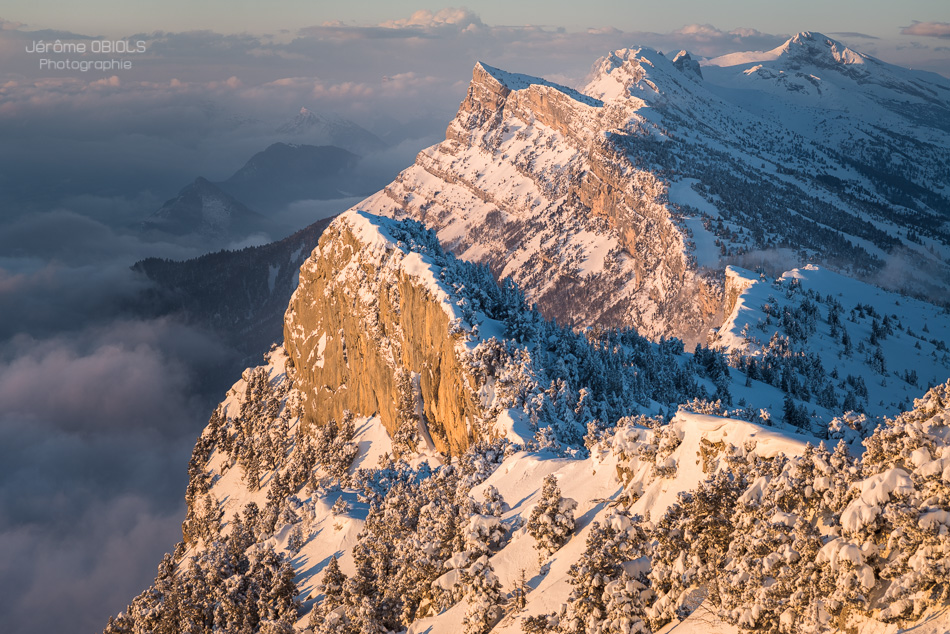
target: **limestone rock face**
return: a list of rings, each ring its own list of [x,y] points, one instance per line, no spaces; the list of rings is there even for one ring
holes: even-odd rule
[[[326,230],[315,250],[301,268],[300,282],[285,315],[284,345],[296,368],[295,386],[304,394],[304,425],[322,424],[331,419],[339,420],[345,409],[359,415],[378,415],[392,436],[396,428],[396,371],[401,370],[418,375],[418,394],[428,431],[437,450],[457,454],[464,450],[473,438],[474,423],[482,415],[471,390],[473,383],[458,360],[466,351],[458,335],[452,335],[453,323],[460,321],[448,291],[434,276],[439,269],[424,256],[397,244],[399,237],[388,233],[399,229],[396,223],[357,212],[348,212]]]
[[[701,340],[705,332],[721,320],[721,276],[700,271],[691,258],[688,236],[673,214],[667,200],[667,185],[650,170],[637,168],[625,147],[629,129],[644,125],[635,109],[644,102],[636,98],[602,101],[542,79],[510,73],[478,63],[467,94],[442,143],[420,152],[415,163],[386,188],[360,205],[381,215],[415,218],[436,230],[443,245],[461,258],[488,265],[497,278],[512,277],[546,316],[566,325],[632,326],[652,338],[675,335],[689,342]]]

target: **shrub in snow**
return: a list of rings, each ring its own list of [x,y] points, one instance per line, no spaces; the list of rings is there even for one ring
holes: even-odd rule
[[[852,411],[849,411],[841,416],[836,417],[829,423],[828,430],[828,436],[829,440],[837,441],[842,440],[849,446],[855,446],[862,440],[870,435],[878,424],[878,421],[869,418],[864,414]]]
[[[542,561],[558,550],[565,543],[569,540],[575,525],[574,513],[577,503],[573,500],[561,497],[556,477],[552,473],[543,480],[541,499],[533,509],[527,524],[528,533],[536,540],[535,548],[539,551],[539,559]]]
[[[539,615],[526,617],[521,624],[522,631],[528,634],[546,634],[559,631],[559,620],[556,614],[541,614]]]
[[[468,489],[475,487],[489,477],[504,460],[507,448],[511,445],[510,441],[504,438],[494,439],[495,440],[475,442],[459,459],[458,466],[460,480],[460,485]]]
[[[342,495],[338,497],[331,508],[331,513],[335,516],[342,515],[348,513],[351,507],[344,497]]]
[[[646,623],[646,616],[641,597],[641,593],[645,588],[644,584],[638,580],[632,578],[624,572],[619,578],[609,582],[604,588],[605,606],[600,632],[604,634],[652,634]]]
[[[507,531],[499,518],[493,515],[473,514],[469,519],[463,530],[464,548],[476,557],[480,556],[501,547],[505,539]]]
[[[490,485],[486,487],[483,496],[483,501],[481,505],[482,514],[494,516],[500,518],[505,511],[508,510],[508,506],[498,491],[496,487]]]
[[[654,458],[656,474],[660,477],[667,478],[671,478],[675,477],[677,468],[676,461],[671,455],[682,442],[681,432],[672,426],[663,426],[657,435],[655,458]]]
[[[354,630],[350,621],[344,608],[341,607],[323,614],[319,608],[314,608],[311,613],[311,617],[310,626],[314,634],[351,634]]]

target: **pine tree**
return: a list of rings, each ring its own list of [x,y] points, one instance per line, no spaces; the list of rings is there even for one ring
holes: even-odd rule
[[[324,595],[321,605],[326,611],[334,609],[343,603],[345,586],[347,578],[340,569],[337,558],[333,555],[325,570],[320,584],[317,591]]]
[[[500,608],[501,600],[500,583],[486,554],[473,562],[467,570],[466,578],[469,579],[469,591],[466,597],[469,605],[464,618],[465,634],[486,634],[493,626],[500,616]]]
[[[294,526],[288,538],[287,546],[290,553],[296,555],[304,545],[306,541],[303,531],[303,523],[298,521]]]
[[[412,373],[401,368],[396,371],[395,379],[396,409],[396,429],[393,435],[393,450],[397,457],[413,455],[417,451],[418,437],[418,432],[420,424],[416,391],[414,386]]]
[[[522,610],[526,607],[527,597],[529,590],[526,578],[525,570],[523,567],[520,571],[518,582],[513,591],[512,596],[512,601],[516,610]]]
[[[527,524],[528,533],[537,541],[535,546],[539,553],[539,558],[542,562],[569,540],[575,525],[574,512],[576,501],[562,498],[556,477],[552,473],[543,480],[541,499],[532,512]]]

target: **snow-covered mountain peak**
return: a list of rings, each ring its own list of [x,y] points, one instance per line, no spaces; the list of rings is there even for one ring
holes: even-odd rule
[[[777,60],[783,61],[792,66],[800,64],[805,64],[828,69],[838,69],[842,66],[865,65],[870,61],[877,61],[864,54],[857,52],[838,41],[819,33],[803,31],[787,41],[781,46],[774,50]],[[853,73],[855,68],[848,71]]]
[[[473,83],[487,80],[496,82],[499,87],[512,91],[526,90],[533,86],[542,86],[552,88],[579,102],[595,107],[600,107],[602,103],[574,89],[537,77],[525,74],[509,72],[478,61],[473,72]]]
[[[686,50],[681,50],[673,57],[673,65],[682,72],[694,75],[697,79],[701,80],[703,77],[699,62],[693,58]]]
[[[641,47],[618,49],[598,60],[594,65],[590,80],[583,91],[605,101],[629,100],[631,97],[649,102],[661,94],[668,83],[659,78],[671,71],[676,72],[670,61],[656,50]],[[642,104],[631,104],[637,107]]]
[[[654,49],[640,47],[616,50],[598,60],[594,65],[588,82],[582,92],[606,101],[625,102],[627,108],[638,109],[645,105],[658,106],[670,103],[677,107],[681,107],[696,99],[705,100],[710,98],[708,92],[701,89],[696,94],[697,84],[703,83],[703,75],[699,62],[683,49],[671,59]]]
[[[361,155],[381,150],[386,146],[377,136],[354,122],[334,113],[318,113],[303,105],[292,120],[286,122],[277,128],[276,132],[289,140],[302,140],[313,145],[334,145]]]

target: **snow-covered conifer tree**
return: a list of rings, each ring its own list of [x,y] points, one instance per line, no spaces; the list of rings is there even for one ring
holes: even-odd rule
[[[500,615],[501,593],[500,583],[494,572],[487,555],[483,555],[471,564],[467,571],[467,577],[470,581],[469,591],[466,597],[469,605],[464,618],[465,634],[486,634],[497,621]]]
[[[570,537],[575,525],[574,512],[577,503],[573,500],[562,498],[556,477],[552,474],[546,477],[543,482],[541,499],[532,512],[527,524],[528,533],[537,541],[535,546],[539,553],[539,557],[542,561],[558,550]]]

